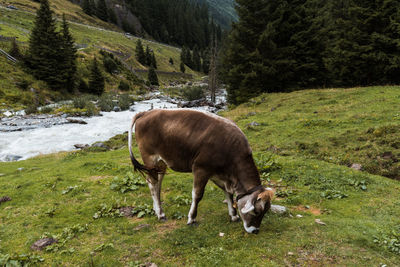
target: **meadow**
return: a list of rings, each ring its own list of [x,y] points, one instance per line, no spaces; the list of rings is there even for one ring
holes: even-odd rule
[[[8,196],[11,200],[0,204],[0,266],[9,263],[28,263],[46,266],[142,266],[154,263],[160,266],[349,266],[396,266],[400,262],[399,181],[381,175],[397,177],[393,169],[398,167],[395,162],[375,169],[374,160],[392,160],[400,156],[393,143],[398,139],[398,131],[390,130],[399,128],[400,87],[388,87],[308,90],[291,93],[265,94],[221,114],[237,123],[249,139],[264,185],[274,188],[276,196],[272,203],[288,207],[287,214],[265,214],[259,235],[247,234],[240,223],[230,223],[223,192],[211,183],[207,184],[205,195],[199,206],[198,226],[186,226],[186,218],[191,199],[192,175],[168,171],[163,184],[162,196],[164,209],[168,218],[167,222],[159,222],[151,211],[152,202],[149,191],[141,176],[133,173],[129,157],[126,134],[117,136],[106,143],[111,147],[111,151],[80,151],[40,156],[20,162],[0,163],[0,197]],[[59,241],[41,251],[34,251],[29,247],[42,237],[53,237]],[[348,167],[356,162],[363,166],[361,172]],[[390,152],[392,156],[385,159],[381,153]],[[121,212],[130,211],[131,217],[124,217]],[[135,145],[135,155],[140,155]]]

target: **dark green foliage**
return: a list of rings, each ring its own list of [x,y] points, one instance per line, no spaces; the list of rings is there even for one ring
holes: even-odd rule
[[[81,78],[78,80],[77,87],[78,91],[84,93],[89,93],[89,88],[87,82],[85,81]]]
[[[118,22],[118,20],[115,12],[112,8],[108,8],[107,10],[108,16],[109,21],[114,24],[117,24]]]
[[[123,80],[121,80],[119,84],[118,89],[122,91],[129,91],[130,89],[129,83]]]
[[[233,103],[241,103],[263,92],[279,92],[299,89],[332,86],[360,86],[379,84],[398,84],[400,80],[400,50],[399,37],[400,2],[392,0],[380,1],[327,1],[305,0],[287,1],[237,0],[237,12],[240,18],[239,23],[234,23],[223,59],[223,77],[228,86],[229,101]]]
[[[36,16],[34,28],[30,36],[28,53],[25,59],[25,63],[30,73],[38,79],[46,81],[51,88],[59,90],[66,89],[71,92],[74,90],[74,78],[76,71],[76,50],[73,39],[70,33],[68,24],[63,16],[62,28],[60,33],[56,31],[55,18],[54,20],[47,0],[43,0]]]
[[[211,55],[209,49],[208,49],[203,52],[202,61],[202,68],[201,66],[202,71],[206,74],[208,74],[210,69],[210,59]]]
[[[134,191],[138,189],[141,186],[146,185],[146,184],[145,180],[141,176],[137,174],[133,174],[132,172],[127,172],[125,176],[122,178],[118,177],[118,176],[114,177],[112,183],[111,181],[110,189],[116,191],[123,193],[130,191]]]
[[[82,3],[82,9],[84,12],[85,13],[90,16],[93,15],[94,6],[93,8],[92,3],[94,3],[90,0],[83,0]]]
[[[104,77],[98,65],[97,59],[95,57],[90,68],[89,86],[88,84],[89,92],[89,93],[97,95],[101,95],[104,91],[105,81],[104,82]]]
[[[152,62],[152,57],[149,46],[147,44],[146,49],[145,56],[145,60],[146,64],[144,65],[150,66]]]
[[[13,39],[12,44],[12,46],[9,52],[10,55],[17,59],[22,59],[22,57],[23,57],[21,53],[18,45],[16,39]]]
[[[108,21],[107,5],[106,4],[105,0],[99,0],[97,1],[96,12],[96,16],[100,19],[104,21]]]
[[[205,98],[204,88],[200,86],[194,86],[190,87],[185,87],[182,93],[183,98],[188,101],[191,101],[200,99]]]
[[[183,46],[181,52],[181,60],[183,63],[191,68],[193,68],[193,64],[191,51],[187,47]]]
[[[142,43],[140,39],[138,39],[136,45],[136,46],[135,54],[137,61],[143,65],[147,65],[147,61],[145,52],[144,51]]]
[[[158,77],[156,73],[154,68],[152,67],[150,67],[148,74],[148,81],[149,81],[151,85],[156,85],[158,86],[159,84]]]
[[[196,45],[201,49],[206,48],[210,42],[210,34],[213,28],[217,28],[214,23],[209,20],[210,15],[207,6],[203,4],[198,4],[191,1],[183,0],[132,0],[128,2],[130,10],[138,17],[146,33],[147,33],[157,40],[160,41],[181,46],[184,45],[192,48]]]
[[[170,58],[169,61],[170,65],[174,65],[174,62],[172,58]]]
[[[151,58],[151,64],[150,65],[155,69],[157,69],[157,63],[156,58],[154,53],[153,51]]]

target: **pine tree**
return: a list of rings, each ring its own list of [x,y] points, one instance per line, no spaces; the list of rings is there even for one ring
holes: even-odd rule
[[[65,81],[64,87],[70,92],[73,92],[75,75],[77,70],[76,55],[77,50],[72,36],[69,31],[69,26],[65,18],[65,14],[63,14],[62,28],[61,43],[60,53],[62,58],[59,63],[59,70],[64,77],[63,78]]]
[[[96,16],[100,19],[104,21],[108,21],[107,5],[106,4],[105,0],[99,0],[97,1],[96,12]]]
[[[159,84],[158,78],[154,68],[152,67],[150,67],[148,74],[148,81],[149,81],[151,85],[155,85],[158,86]]]
[[[31,33],[29,41],[29,47],[25,62],[26,65],[30,71],[30,73],[38,79],[46,81],[51,88],[58,89],[66,82],[63,76],[59,69],[60,63],[59,65],[60,59],[62,62],[62,56],[59,52],[61,48],[62,40],[56,30],[56,24],[55,20],[52,16],[48,0],[42,0],[41,4],[36,16],[34,27]]]
[[[169,62],[170,65],[174,65],[174,62],[172,58],[171,59],[170,57]]]
[[[156,58],[154,52],[152,52],[151,61],[151,66],[155,69],[157,69],[157,63]]]
[[[146,48],[145,57],[145,65],[148,66],[152,65],[152,58],[149,46],[147,44]]]
[[[84,12],[85,13],[90,16],[92,15],[92,9],[91,5],[90,0],[83,0],[82,5],[82,9]]]
[[[110,22],[117,25],[118,24],[118,20],[114,10],[112,8],[108,8],[108,11],[107,11],[109,19]]]
[[[185,73],[185,66],[183,62],[181,62],[180,65],[180,71],[183,73]]]
[[[194,70],[199,71],[200,71],[201,67],[201,60],[197,45],[196,44],[193,50],[193,53],[192,58],[193,66]]]
[[[137,61],[143,65],[148,65],[146,64],[147,62],[145,52],[144,52],[142,43],[140,39],[138,39],[136,44],[136,48],[135,53]]]
[[[90,70],[89,83],[88,87],[91,94],[101,95],[104,91],[105,83],[104,77],[98,65],[97,59],[95,58],[94,57]]]

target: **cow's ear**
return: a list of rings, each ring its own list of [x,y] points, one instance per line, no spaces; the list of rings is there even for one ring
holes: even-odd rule
[[[246,203],[244,207],[241,209],[241,213],[245,214],[250,212],[254,211],[255,208],[253,204],[250,199],[246,202]]]
[[[274,193],[272,189],[270,188],[266,188],[266,190],[261,193],[257,196],[257,201],[262,200],[264,204],[265,203],[271,201],[274,195]]]

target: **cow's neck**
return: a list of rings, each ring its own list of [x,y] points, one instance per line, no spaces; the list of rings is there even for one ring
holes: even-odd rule
[[[234,178],[235,179],[237,179],[234,184],[234,193],[237,195],[245,194],[255,187],[261,185],[261,182],[258,170],[254,163],[253,159],[251,157],[251,161],[250,161],[246,164],[237,165],[236,174]]]

